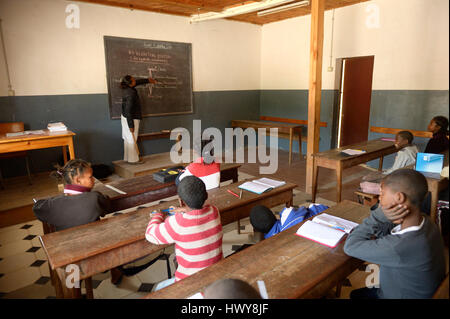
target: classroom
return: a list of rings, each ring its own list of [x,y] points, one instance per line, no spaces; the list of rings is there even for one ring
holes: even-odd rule
[[[218,279],[235,278],[243,280],[268,299],[349,299],[352,290],[366,287],[376,263],[350,256],[343,240],[333,249],[294,235],[300,224],[261,241],[250,219],[252,209],[261,204],[268,207],[280,221],[280,212],[290,207],[326,206],[328,213],[361,224],[380,197],[360,190],[364,178],[394,166],[400,152],[394,143],[400,131],[411,131],[418,154],[424,153],[435,133],[429,129],[431,122],[445,130],[446,150],[437,152],[442,160],[438,177],[427,178],[429,217],[444,243],[445,274],[434,297],[448,299],[448,133],[449,104],[449,2],[445,0],[257,0],[253,1],[147,0],[1,0],[0,5],[1,50],[0,55],[0,299],[92,298],[97,299],[181,299],[197,296]],[[213,174],[219,187],[210,189],[206,178],[207,203],[217,208],[223,235],[220,261],[157,291],[158,284],[176,275],[178,246],[154,244],[147,225],[155,212],[179,206],[179,180],[168,179],[163,169],[197,164],[195,138],[209,141],[223,162]],[[77,158],[90,163],[95,181],[90,188],[111,199],[110,214],[70,228],[58,230],[37,218],[33,206],[41,200],[67,193],[63,182],[50,176],[56,166]],[[263,178],[284,182],[258,194],[238,187],[243,183]],[[136,93],[143,116],[131,118],[123,112],[127,95]],[[73,263],[81,268],[81,288],[61,284],[69,277],[63,268]],[[254,262],[271,250],[271,262]],[[180,164],[171,160],[173,154],[187,154]],[[121,268],[123,273],[115,284],[113,270]],[[241,154],[236,147],[240,139],[245,142]],[[225,140],[232,131],[237,144]],[[435,119],[436,115],[446,119],[446,127]],[[153,176],[159,171],[164,176],[162,181]],[[302,273],[314,267],[308,278]],[[18,129],[7,131],[16,122]],[[308,256],[300,251],[315,251]],[[278,268],[287,270],[282,276]],[[292,289],[283,289],[288,282]]]

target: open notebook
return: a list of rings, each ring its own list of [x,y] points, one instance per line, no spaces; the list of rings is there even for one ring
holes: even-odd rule
[[[311,220],[309,220],[302,224],[302,226],[297,230],[296,235],[309,239],[324,245],[332,248],[336,247],[339,242],[345,234],[350,233],[352,229],[359,224],[337,217],[324,213],[315,217]]]
[[[253,181],[247,182],[246,182],[240,185],[239,188],[259,194],[263,193],[272,189],[283,185],[287,183],[283,181],[279,181],[267,178],[261,178]]]

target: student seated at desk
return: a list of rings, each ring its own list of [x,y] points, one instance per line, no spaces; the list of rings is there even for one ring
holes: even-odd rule
[[[443,116],[435,116],[430,122],[428,126],[428,131],[433,133],[433,137],[428,142],[424,152],[427,153],[433,153],[438,154],[443,152],[449,149],[448,128],[449,123],[447,118]]]
[[[111,211],[110,199],[97,191],[90,191],[94,185],[93,171],[89,163],[80,159],[73,159],[66,163],[62,168],[58,168],[57,171],[52,173],[52,176],[56,177],[64,182],[64,194],[49,198],[36,201],[33,207],[33,212],[40,221],[45,222],[55,227],[57,231],[93,222]]]
[[[408,131],[401,131],[396,134],[395,141],[395,146],[398,151],[396,155],[395,160],[393,166],[389,169],[383,172],[383,174],[389,174],[398,169],[403,168],[407,166],[415,164],[418,151],[417,146],[412,144],[414,137],[412,133]]]
[[[205,184],[207,190],[219,187],[220,183],[220,163],[216,163],[214,160],[213,153],[205,150],[205,146],[210,142],[209,140],[205,141],[202,140],[202,142],[199,148],[200,152],[198,152],[196,147],[194,147],[194,153],[196,160],[192,163],[187,166],[184,172],[177,177],[176,184],[178,185],[179,181],[180,181],[187,176],[195,176],[201,179]]]
[[[146,230],[145,236],[148,241],[154,244],[164,244],[175,243],[175,253],[178,266],[174,277],[161,282],[155,287],[155,291],[163,288],[173,283],[189,276],[223,259],[222,244],[223,235],[221,221],[218,209],[213,206],[204,204],[208,196],[204,183],[198,178],[194,176],[187,176],[181,180],[177,188],[182,207],[173,210],[174,215],[168,217],[164,212],[155,211],[151,213],[151,219]]]
[[[344,250],[347,255],[380,265],[380,288],[363,288],[352,291],[350,297],[354,299],[389,298],[405,298],[409,299],[424,298],[431,298],[445,276],[445,262],[443,241],[436,225],[425,215],[420,210],[420,205],[428,190],[427,181],[421,173],[410,169],[399,169],[382,179],[381,186],[380,203],[372,208],[371,215],[367,218],[350,233],[345,243]]]
[[[408,131],[401,131],[396,134],[395,141],[395,146],[398,151],[395,158],[394,163],[392,167],[382,172],[373,172],[363,177],[360,184],[360,188],[362,192],[371,194],[375,194],[379,195],[380,180],[386,175],[389,174],[398,169],[403,168],[410,165],[414,165],[416,161],[418,150],[417,146],[412,144],[414,137],[412,133]],[[371,203],[374,204],[378,201],[378,197],[375,197]]]
[[[329,208],[328,206],[317,204],[311,204],[309,208],[303,207],[285,207],[280,213],[280,219],[278,220],[270,209],[261,205],[253,207],[250,213],[250,221],[255,231],[263,235],[264,239],[271,237],[319,213]]]

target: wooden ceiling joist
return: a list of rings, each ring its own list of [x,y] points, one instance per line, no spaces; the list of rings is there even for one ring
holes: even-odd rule
[[[140,10],[169,14],[185,16],[189,17],[192,15],[210,12],[220,12],[228,8],[242,5],[254,2],[260,2],[263,0],[254,0],[250,1],[246,0],[77,0],[83,2]],[[298,8],[262,16],[258,16],[256,12],[234,16],[227,19],[261,25],[268,23],[279,21],[300,16],[309,15],[311,12],[311,5]],[[329,10],[364,2],[370,0],[325,0],[325,10]],[[292,1],[297,2],[302,0]]]

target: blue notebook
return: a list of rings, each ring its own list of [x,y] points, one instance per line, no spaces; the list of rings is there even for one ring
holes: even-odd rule
[[[442,170],[444,161],[444,154],[422,153],[417,153],[416,163],[415,170],[420,172],[426,177],[440,179],[440,174]]]

